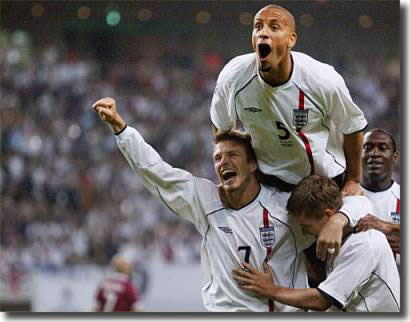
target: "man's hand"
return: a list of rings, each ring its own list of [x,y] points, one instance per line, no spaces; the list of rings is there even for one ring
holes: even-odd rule
[[[366,231],[370,229],[375,229],[385,234],[390,246],[394,252],[400,254],[400,224],[388,222],[381,219],[373,215],[369,214],[362,218],[359,222],[357,226],[357,231]]]
[[[360,186],[360,183],[352,180],[348,180],[350,181],[346,181],[343,187],[342,192],[342,196],[343,198],[349,196],[360,195],[364,195],[364,193]]]
[[[389,223],[373,215],[369,214],[360,220],[357,226],[357,231],[366,231],[370,229],[374,229],[378,230],[382,232],[386,235],[388,235],[391,231]]]
[[[126,124],[122,118],[117,111],[116,107],[116,103],[114,99],[110,98],[103,98],[94,103],[92,106],[102,120],[110,125],[114,133],[119,133],[125,128]]]
[[[400,254],[400,233],[398,233],[394,232],[386,236],[390,246],[392,249],[394,253]]]
[[[343,213],[337,212],[331,216],[320,232],[317,238],[316,252],[316,256],[323,261],[325,261],[327,256],[331,256],[335,257],[338,253],[340,248],[344,229],[349,223],[348,219]],[[328,249],[334,249],[334,253],[329,253]]]
[[[276,287],[273,282],[273,276],[269,266],[265,261],[263,267],[264,272],[259,272],[255,267],[250,264],[244,262],[242,264],[246,270],[239,268],[233,269],[233,276],[235,280],[239,283],[240,288],[257,293],[258,295],[266,297],[270,297],[274,294]]]

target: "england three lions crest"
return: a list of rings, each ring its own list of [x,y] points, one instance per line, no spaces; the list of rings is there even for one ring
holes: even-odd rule
[[[400,223],[400,212],[391,212],[391,220],[395,223],[401,224]]]
[[[264,247],[272,247],[275,243],[275,231],[273,226],[268,226],[270,227],[263,227],[259,228],[261,242]]]
[[[308,122],[308,109],[301,110],[299,109],[294,109],[293,112],[293,125],[298,129],[302,129]]]

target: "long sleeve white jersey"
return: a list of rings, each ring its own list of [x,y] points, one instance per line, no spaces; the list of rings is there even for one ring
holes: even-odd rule
[[[341,310],[349,312],[400,312],[400,279],[390,247],[384,234],[376,230],[369,230],[369,231],[352,234],[346,238],[340,250],[339,254],[334,260],[334,262],[327,262],[327,279],[319,285],[318,289],[332,298],[335,305],[330,308],[329,311],[336,311]]]
[[[240,289],[232,274],[232,269],[240,266],[242,261],[247,261],[260,269],[265,259],[272,270],[275,282],[279,285],[288,287],[301,288],[307,287],[306,274],[303,261],[302,250],[313,242],[312,238],[304,237],[299,228],[287,215],[285,208],[289,194],[263,185],[254,200],[244,207],[237,210],[224,207],[220,200],[217,185],[208,180],[196,177],[186,171],[174,168],[162,160],[158,153],[144,141],[142,137],[135,129],[128,126],[117,138],[117,145],[138,177],[149,191],[158,198],[175,214],[193,223],[203,238],[201,248],[202,292],[204,304],[206,310],[220,312],[247,311],[259,312],[273,311],[298,311],[298,309],[277,303]],[[370,212],[371,205],[366,197],[350,197],[345,200],[341,211],[348,216],[353,227],[361,217]],[[362,210],[354,212],[355,207]]]
[[[211,120],[216,129],[225,130],[242,126],[250,133],[260,170],[266,174],[273,175],[290,184],[296,184],[305,177],[314,173],[334,178],[344,172],[346,167],[342,134],[350,134],[363,130],[368,125],[364,115],[353,101],[342,77],[329,65],[320,62],[302,53],[292,51],[293,69],[289,81],[282,85],[273,87],[264,81],[258,71],[257,59],[255,53],[238,56],[231,60],[223,69],[218,78],[210,110]]]

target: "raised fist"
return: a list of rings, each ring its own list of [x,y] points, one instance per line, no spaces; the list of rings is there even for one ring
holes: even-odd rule
[[[102,98],[93,104],[92,106],[102,120],[110,125],[114,133],[119,133],[125,128],[126,124],[122,118],[117,111],[116,107],[116,103],[114,99],[110,98]]]

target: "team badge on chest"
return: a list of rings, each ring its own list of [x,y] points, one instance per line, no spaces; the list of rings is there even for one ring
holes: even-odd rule
[[[308,111],[310,110],[306,109],[301,110],[299,109],[294,109],[293,112],[293,125],[298,129],[302,129],[308,122]]]
[[[272,247],[275,243],[275,231],[273,226],[268,226],[270,227],[260,227],[259,229],[261,242],[264,247]]]
[[[391,220],[395,223],[401,224],[400,223],[400,213],[395,212],[391,212]]]

